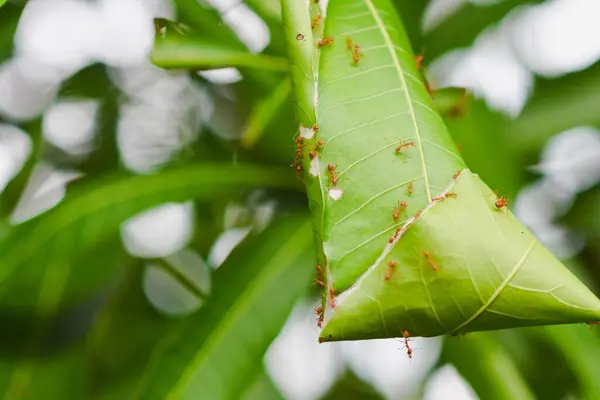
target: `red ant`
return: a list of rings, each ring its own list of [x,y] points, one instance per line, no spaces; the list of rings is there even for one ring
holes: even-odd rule
[[[322,314],[323,310],[323,307],[319,305],[315,310],[315,314],[319,315]]]
[[[385,281],[390,280],[392,274],[394,269],[397,265],[397,262],[393,260],[389,260],[388,263],[388,269],[385,275]]]
[[[422,54],[420,54],[416,56],[415,59],[417,69],[419,69],[419,70],[424,67],[422,65],[423,58],[424,60],[424,55]]]
[[[504,207],[506,207],[508,203],[508,199],[504,196],[502,196],[498,197],[498,192],[496,189],[495,193],[497,198],[494,204],[495,204],[495,207],[500,210],[501,209]],[[508,215],[508,208],[506,208],[507,213]]]
[[[409,345],[409,338],[410,336],[408,331],[403,331],[403,335],[405,343],[405,347],[407,348],[407,354],[410,359],[412,359],[412,355],[413,351]]]
[[[455,172],[452,177],[455,181],[462,172],[460,169],[459,171]]]
[[[443,196],[439,196],[437,197],[433,197],[432,200],[433,202],[442,201],[446,198]]]
[[[332,309],[336,307],[335,298],[335,291],[333,287],[331,287],[329,291],[330,299],[330,304]]]
[[[362,53],[360,53],[360,48],[359,46],[355,44],[354,47],[352,54],[353,58],[354,65],[358,65],[360,60],[360,57],[362,57],[365,55]]]
[[[350,37],[346,37],[346,41],[347,49],[350,51],[354,50],[353,49],[353,42],[351,38]]]
[[[409,196],[412,196],[413,192],[413,185],[412,181],[410,181],[408,187],[407,192]]]
[[[426,253],[423,253],[425,257],[429,263],[432,267],[434,271],[438,271],[438,267],[435,265],[429,252],[424,252]]]
[[[309,152],[309,156],[312,160],[314,158],[321,147],[326,143],[322,142],[324,141],[318,140],[315,145],[315,148],[311,151]]]
[[[414,217],[415,220],[419,218],[421,215],[423,211],[424,210],[421,210],[417,212]]]
[[[338,179],[338,175],[335,171],[335,170],[337,166],[338,165],[328,164],[328,170],[331,176],[332,185],[334,185],[337,183]]]
[[[311,29],[314,29],[321,19],[321,17],[322,16],[318,15],[312,20],[311,25]]]
[[[456,198],[457,196],[457,194],[453,192],[448,192],[450,193],[446,193],[445,196],[447,198]]]
[[[314,278],[314,280],[313,284],[318,284],[322,287],[326,287],[325,286],[324,282],[320,279],[318,278]]]
[[[316,133],[319,131],[319,128],[317,124],[314,124],[312,127],[313,132]]]
[[[402,229],[402,228],[398,227],[392,237],[389,238],[388,241],[391,244],[397,238],[400,233]]]
[[[322,276],[322,269],[321,265],[317,265],[316,268],[317,274],[318,276]]]
[[[317,46],[320,47],[327,45],[331,45],[334,41],[334,39],[330,37],[328,37],[321,40],[317,43]]]
[[[412,141],[409,142],[400,144],[397,148],[396,147],[395,153],[400,153],[401,150],[409,147],[410,146],[416,147],[415,143]]]
[[[406,202],[402,201],[401,203],[399,200],[398,205],[398,207],[393,214],[393,218],[395,222],[399,217],[401,213],[405,210],[407,206]]]
[[[320,328],[322,328],[322,325],[324,318],[323,314],[322,314],[318,316],[317,321],[317,326]]]

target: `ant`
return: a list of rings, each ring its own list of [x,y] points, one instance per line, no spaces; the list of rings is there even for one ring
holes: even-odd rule
[[[401,203],[399,200],[398,205],[398,207],[393,214],[393,220],[395,221],[399,218],[401,213],[405,210],[407,206],[406,202],[402,201]]]
[[[316,143],[315,148],[311,151],[309,152],[309,156],[312,160],[314,158],[321,147],[325,144],[323,141],[319,140]]]
[[[412,355],[413,351],[409,345],[409,336],[410,338],[409,332],[405,330],[404,332],[403,330],[403,335],[405,343],[405,347],[407,348],[407,354],[410,359],[412,359]]]
[[[495,193],[497,198],[494,204],[495,204],[495,207],[500,210],[501,209],[504,207],[506,207],[508,203],[508,199],[504,196],[502,196],[498,197],[498,192],[496,189]],[[508,208],[506,208],[507,213],[508,215]]]
[[[402,149],[408,148],[410,146],[416,147],[416,144],[412,141],[406,143],[402,143],[396,148],[395,153],[400,153]]]
[[[338,175],[335,171],[338,165],[328,164],[328,170],[331,176],[332,185],[334,185],[337,183],[338,179]]]
[[[351,38],[350,37],[346,37],[346,41],[347,49],[350,51],[354,50],[353,49],[353,42]]]
[[[335,298],[335,291],[333,287],[331,287],[329,291],[330,299],[330,304],[332,309],[334,309],[336,307]]]
[[[407,192],[409,196],[412,196],[413,192],[413,185],[412,181],[410,181],[408,187]]]
[[[313,126],[311,127],[314,133],[317,133],[319,130],[319,128],[317,124],[313,124]]]
[[[315,29],[316,25],[318,24],[321,19],[321,17],[322,16],[318,15],[312,20],[311,25],[311,29]]]
[[[334,41],[334,39],[330,37],[328,37],[319,41],[317,44],[318,47],[322,47],[326,45],[331,45]]]
[[[323,281],[317,277],[318,278],[314,278],[314,280],[313,284],[318,284],[322,287],[325,287],[325,285]]]
[[[322,276],[322,268],[320,264],[316,266],[317,275],[320,276]]]
[[[437,197],[433,197],[432,200],[433,202],[442,201],[446,198],[443,196],[439,196]]]
[[[360,48],[359,46],[355,44],[352,52],[353,60],[355,66],[359,64],[360,60],[360,57],[362,57],[365,55],[362,53],[360,53]]]
[[[320,314],[317,319],[317,326],[320,328],[322,328],[322,325],[324,318],[323,314]]]
[[[459,177],[462,172],[460,169],[458,172],[457,170],[457,172],[453,174],[452,178],[455,180]]]
[[[423,58],[424,60],[424,55],[422,54],[420,54],[415,57],[415,61],[417,69],[421,70],[423,68],[422,64]]]
[[[438,271],[438,268],[433,261],[431,256],[429,252],[424,252],[426,253],[423,253],[425,257],[429,263],[432,267],[434,271]]]
[[[388,241],[390,244],[393,243],[394,239],[395,241],[396,239],[400,233],[402,229],[403,228],[399,228],[401,227],[397,228],[395,232],[388,240]]]
[[[456,198],[457,196],[457,194],[453,192],[448,192],[450,193],[446,193],[445,196],[447,198]]]
[[[323,308],[320,304],[319,306],[317,306],[315,310],[315,314],[319,315],[322,314],[323,310]]]
[[[392,274],[394,269],[397,265],[397,262],[393,260],[389,260],[388,263],[388,269],[385,275],[385,281],[390,280]]]

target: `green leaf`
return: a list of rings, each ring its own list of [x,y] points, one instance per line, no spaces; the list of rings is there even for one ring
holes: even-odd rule
[[[302,127],[309,128],[316,124],[314,96],[315,85],[314,60],[315,48],[313,40],[309,10],[304,1],[292,0],[281,0],[282,8],[282,19],[284,27],[284,32],[288,45],[288,54],[297,119]]]
[[[166,170],[155,175],[123,177],[116,176],[100,178],[95,181],[82,181],[78,189],[56,208],[39,217],[12,228],[7,236],[0,243],[0,304],[5,307],[27,308],[35,307],[37,295],[47,271],[58,268],[52,277],[64,277],[66,282],[56,282],[55,295],[67,302],[76,300],[70,294],[78,291],[78,286],[84,281],[99,286],[104,283],[93,278],[105,274],[105,270],[91,270],[75,263],[76,257],[92,249],[117,234],[120,224],[130,217],[148,208],[167,202],[185,201],[191,198],[204,199],[215,199],[236,193],[240,186],[262,186],[284,188],[295,188],[297,183],[288,169],[268,168],[250,165],[240,165],[236,167],[226,164],[200,164]]]
[[[353,340],[396,337],[407,331],[413,336],[433,336],[534,325],[573,323],[600,319],[600,301],[524,228],[485,184],[467,169],[422,82],[403,27],[389,0],[335,0],[328,5],[324,36],[334,38],[333,45],[321,47],[318,80],[318,130],[315,137],[302,136],[298,141],[313,220],[318,261],[324,271],[324,325],[319,341]]]
[[[276,117],[280,109],[288,100],[291,93],[291,83],[289,78],[285,78],[269,96],[261,101],[257,102],[242,132],[241,144],[245,147],[251,147],[257,142],[268,127]]]
[[[6,4],[7,0],[0,0],[0,8],[1,8]]]
[[[432,336],[525,326],[561,324],[600,320],[600,301],[548,251],[536,239],[512,214],[496,208],[494,193],[477,177],[466,170],[457,179],[457,183],[448,189],[457,197],[434,203],[415,221],[401,231],[398,244],[389,246],[370,270],[343,296],[321,335],[322,340],[334,340],[398,336],[398,332],[408,330],[412,336]],[[390,279],[385,279],[389,261],[397,262]],[[377,302],[364,299],[379,299]]]
[[[322,236],[321,246],[328,260],[332,283],[337,291],[345,290],[379,257],[389,238],[402,223],[392,221],[392,213],[400,200],[408,202],[408,216],[422,209],[449,184],[454,173],[465,166],[421,81],[409,44],[399,19],[389,1],[331,1],[326,20],[325,35],[335,38],[334,45],[321,51],[318,88],[318,140],[325,142],[321,155],[312,161],[305,156],[304,169],[313,213],[323,217],[322,221],[315,219],[316,228]],[[345,42],[348,36],[364,55],[356,66]],[[328,164],[336,166],[337,184],[332,187]],[[403,143],[414,144],[397,153],[395,149]],[[315,145],[305,140],[305,147],[311,150]],[[408,187],[412,182],[413,194],[408,196]],[[335,200],[337,191],[343,192],[339,200]],[[311,168],[318,173],[317,178],[312,175]]]
[[[196,399],[201,392],[203,398],[218,399],[236,399],[253,383],[265,351],[280,329],[298,298],[306,292],[312,272],[310,265],[314,255],[311,250],[310,224],[306,218],[297,216],[282,219],[264,233],[238,247],[216,273],[214,291],[206,306],[172,330],[156,344],[132,398],[155,399]]]
[[[442,356],[444,360],[450,361],[470,384],[480,397],[491,400],[536,399],[524,378],[520,373],[511,357],[494,338],[487,333],[478,333],[467,337],[446,340]]]
[[[193,38],[181,38],[179,39],[160,39],[155,41],[155,45],[151,56],[152,62],[157,66],[164,68],[211,69],[229,67],[246,67],[277,71],[287,71],[287,59],[279,58],[261,54],[257,55],[250,52],[226,45]]]

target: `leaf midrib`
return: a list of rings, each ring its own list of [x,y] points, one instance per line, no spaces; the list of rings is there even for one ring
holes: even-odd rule
[[[394,45],[376,8],[371,0],[364,0],[376,23],[378,28],[382,35],[393,62],[394,67],[398,74],[403,87],[406,99],[408,103],[410,113],[414,127],[417,141],[417,146],[419,151],[425,184],[428,202],[432,202],[432,199],[424,156],[418,123],[409,92],[404,73],[394,49]]]
[[[506,287],[515,276],[525,262],[532,250],[536,243],[538,243],[536,239],[534,239],[521,258],[516,264],[511,272],[498,287],[490,297],[472,316],[462,323],[456,327],[448,331],[447,333],[453,334],[467,325],[485,312],[485,311],[496,299],[500,294]]]

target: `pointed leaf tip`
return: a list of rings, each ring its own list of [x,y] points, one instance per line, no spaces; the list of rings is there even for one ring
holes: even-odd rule
[[[477,176],[466,170],[457,178],[456,183],[447,193],[452,194],[433,204],[409,227],[398,241],[350,288],[337,298],[337,304],[321,334],[320,341],[356,340],[377,338],[398,337],[406,330],[413,336],[433,336],[530,326],[577,323],[600,319],[600,300],[588,289],[557,259],[505,208],[496,208],[496,196]]]

